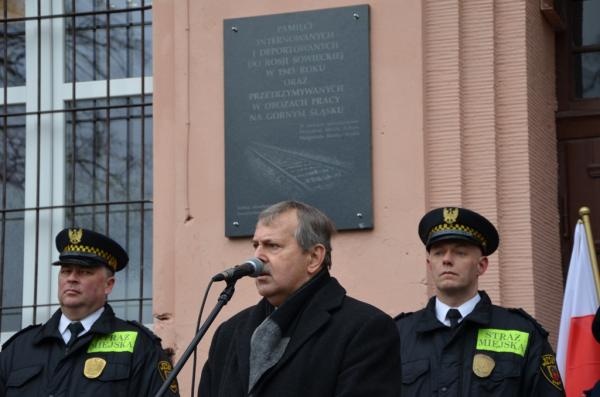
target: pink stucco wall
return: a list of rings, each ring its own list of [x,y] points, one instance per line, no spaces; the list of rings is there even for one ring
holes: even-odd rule
[[[553,32],[540,12],[538,3],[507,0],[492,0],[468,3],[456,1],[432,1],[424,1],[423,13],[424,29],[424,116],[426,187],[426,206],[435,207],[455,202],[481,211],[498,226],[501,237],[501,245],[481,283],[495,302],[512,307],[522,307],[535,316],[552,332],[550,340],[555,341],[562,299],[562,282],[557,201],[557,160],[554,116],[555,102]]]
[[[428,288],[423,249],[415,229],[425,209],[448,204],[469,206],[485,214],[499,226],[502,244],[481,284],[498,303],[525,308],[555,333],[562,292],[556,197],[556,163],[553,113],[554,95],[552,33],[531,1],[501,0],[468,3],[442,0],[406,1],[370,0],[374,230],[342,233],[334,237],[333,275],[339,279],[351,295],[377,305],[391,315],[421,307],[433,291]],[[228,240],[224,235],[223,19],[352,5],[350,1],[232,0],[155,0],[153,4],[154,82],[154,296],[155,329],[179,355],[193,338],[200,301],[210,276],[253,255],[249,239]],[[204,360],[216,324],[259,300],[251,279],[241,279],[231,300],[199,346],[199,367]],[[180,377],[183,394],[189,394],[190,362]],[[222,286],[216,285],[209,297],[207,312],[211,309]]]

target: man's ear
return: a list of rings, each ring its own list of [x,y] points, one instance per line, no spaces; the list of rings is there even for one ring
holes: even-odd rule
[[[311,248],[308,252],[309,257],[309,261],[307,267],[307,272],[311,275],[315,274],[320,270],[326,254],[326,249],[324,245],[321,244],[317,244]]]
[[[486,256],[482,256],[481,258],[480,256],[477,266],[478,272],[478,276],[480,276],[484,274],[488,267],[489,263],[488,257]]]
[[[430,251],[428,248],[425,253],[426,263],[428,273],[432,271],[432,265],[430,259]]]
[[[115,279],[114,274],[113,276],[109,276],[106,280],[105,289],[105,295],[109,295],[111,293],[115,283]]]

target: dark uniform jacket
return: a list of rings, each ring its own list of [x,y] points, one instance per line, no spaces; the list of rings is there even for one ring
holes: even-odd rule
[[[597,310],[592,323],[592,332],[595,339],[600,344],[600,306]],[[600,397],[600,381],[597,381],[593,388],[587,391],[585,391],[585,395],[589,397]],[[600,377],[600,374],[597,375]]]
[[[593,388],[584,392],[585,396],[588,397],[600,397],[600,382],[597,382]]]
[[[281,358],[265,373],[261,376],[253,388],[251,395],[261,397],[315,397],[342,396],[383,397],[399,395],[399,375],[398,337],[392,318],[375,307],[346,296],[346,290],[325,271],[311,280],[308,289],[302,288],[306,293],[284,333],[290,336],[289,342]],[[199,391],[200,397],[236,397],[249,395],[249,366],[250,342],[253,332],[274,308],[264,299],[259,304],[244,310],[219,326],[214,336],[207,361],[203,369]],[[278,310],[284,309],[292,297],[290,297]]]
[[[4,344],[0,357],[0,396],[13,397],[31,397],[44,396],[65,397],[106,396],[117,397],[154,396],[172,367],[160,344],[160,340],[141,324],[121,320],[116,317],[111,307],[107,304],[104,311],[88,332],[77,339],[74,345],[67,352],[65,343],[58,330],[61,312],[57,311],[47,323],[24,329]],[[164,395],[167,396],[178,395],[176,382]]]
[[[474,397],[479,396],[542,397],[565,396],[553,351],[547,340],[547,332],[532,318],[522,310],[508,309],[493,305],[485,292],[479,291],[481,299],[473,310],[455,329],[451,329],[438,321],[435,314],[435,297],[430,300],[426,308],[414,313],[402,314],[396,318],[401,344],[400,353],[402,365],[402,395],[414,397],[425,396],[451,396]]]

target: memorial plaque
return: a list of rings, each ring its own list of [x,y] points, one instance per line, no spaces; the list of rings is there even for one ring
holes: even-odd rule
[[[368,229],[373,227],[372,200],[369,26],[369,5],[346,7],[224,20],[225,149],[226,209],[226,236],[252,236],[259,211],[274,203],[289,199],[299,200],[315,206],[330,216],[339,230],[352,229]]]

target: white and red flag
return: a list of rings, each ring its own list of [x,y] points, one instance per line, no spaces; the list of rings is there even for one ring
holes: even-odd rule
[[[600,378],[600,345],[593,337],[591,327],[599,302],[596,290],[590,252],[587,243],[585,228],[582,222],[578,222],[575,230],[573,248],[566,282],[557,348],[557,364],[564,384],[567,397],[581,397],[584,390],[591,389]]]

